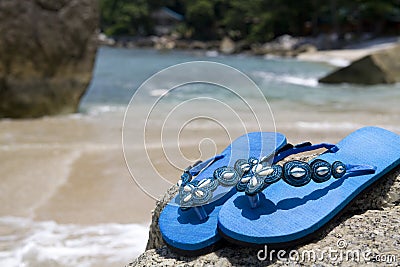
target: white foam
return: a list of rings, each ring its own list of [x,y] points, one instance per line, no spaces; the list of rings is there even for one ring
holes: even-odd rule
[[[218,51],[214,50],[209,50],[207,51],[206,51],[205,55],[208,57],[215,57],[219,56],[219,55]]]
[[[355,131],[355,130],[366,126],[367,125],[357,123],[345,122],[310,122],[298,121],[293,124],[292,123],[290,128],[300,128],[312,131],[316,130],[317,131],[323,130],[327,131],[336,130],[348,130]],[[386,124],[377,124],[374,126],[379,127],[395,132],[400,132],[400,128],[396,125]]]
[[[318,86],[318,82],[317,78],[302,77],[289,75],[279,75],[275,73],[259,71],[254,71],[253,74],[266,80],[267,81],[275,81],[287,83],[292,84],[301,85],[310,87],[314,87]]]
[[[280,81],[293,84],[306,86],[311,87],[316,87],[318,84],[318,80],[314,78],[304,78],[300,77],[288,76],[285,75],[278,78]]]
[[[75,143],[77,144],[71,143],[53,143],[45,144],[47,143],[37,144],[33,143],[29,144],[13,144],[15,143],[9,145],[7,144],[0,145],[0,150],[7,151],[30,150],[36,149],[37,150],[65,149],[70,149],[76,151],[99,151],[116,150],[120,150],[121,146],[118,144],[109,144],[87,143]]]
[[[334,66],[341,67],[348,67],[346,66],[350,65],[351,61],[349,60],[348,60],[341,58],[330,58],[332,59],[327,59],[326,62]]]
[[[325,129],[323,130],[342,129],[356,129],[362,127],[362,126],[363,125],[354,123],[346,122],[334,123],[336,122],[309,122],[299,121],[295,123],[295,128],[303,128],[313,130],[318,130]]]
[[[87,114],[91,116],[97,116],[106,113],[120,113],[125,111],[126,107],[127,106],[121,105],[108,105],[95,104],[91,105],[88,105],[84,108],[87,110]]]
[[[150,95],[153,96],[157,97],[158,96],[163,96],[167,94],[169,90],[167,89],[155,89],[151,91],[150,90]]]
[[[0,266],[106,266],[122,266],[126,264],[145,250],[148,234],[148,226],[140,224],[120,224],[112,223],[92,225],[62,224],[58,224],[53,221],[46,221],[36,222],[26,218],[8,217],[0,217],[0,228],[2,231],[2,236],[0,250]]]

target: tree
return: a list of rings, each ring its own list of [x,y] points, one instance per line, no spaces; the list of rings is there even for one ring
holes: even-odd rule
[[[366,31],[372,31],[376,34],[381,34],[385,32],[385,24],[391,17],[393,21],[399,20],[400,14],[400,0],[331,0],[327,1],[309,0],[225,0],[195,0],[190,1],[180,0],[100,0],[101,6],[101,20],[102,30],[109,35],[149,35],[153,33],[153,24],[151,16],[152,12],[161,7],[165,6],[183,15],[185,19],[180,26],[188,32],[192,33],[191,38],[204,40],[211,39],[219,39],[227,35],[236,40],[246,40],[250,42],[265,42],[283,34],[300,35],[316,35],[323,33],[332,32],[342,36],[347,32],[355,32],[358,28],[359,33]]]
[[[186,9],[186,21],[191,28],[192,26],[195,32],[194,37],[202,39],[209,39],[215,37],[214,25],[215,19],[216,21],[214,10],[214,6],[212,1],[204,0],[200,0],[196,1],[188,1]]]
[[[160,1],[132,0],[101,0],[100,5],[101,9],[102,29],[107,35],[147,35],[152,33],[152,21],[150,15],[152,11],[160,7],[161,5]]]

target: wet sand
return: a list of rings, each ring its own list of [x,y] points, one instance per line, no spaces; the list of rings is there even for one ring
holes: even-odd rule
[[[87,224],[112,222],[117,223],[146,223],[150,221],[151,211],[154,207],[155,201],[143,192],[135,183],[129,173],[123,157],[121,139],[123,113],[112,113],[95,117],[77,115],[27,120],[0,120],[0,167],[2,174],[0,189],[0,200],[3,204],[0,209],[0,216],[12,216],[25,217],[37,220],[53,220],[59,223],[72,223]],[[293,107],[297,112],[280,108],[280,112],[275,112],[276,130],[285,134],[290,142],[297,143],[305,141],[320,142],[336,142],[357,128],[368,125],[378,125],[399,133],[400,117],[396,114],[381,114],[361,112],[354,112],[350,118],[348,113],[311,112],[307,107]],[[229,144],[229,139],[224,131],[214,124],[206,127],[188,129],[181,136],[179,151],[175,151],[168,160],[163,153],[175,145],[176,138],[161,147],[156,141],[148,146],[148,152],[155,168],[172,183],[178,180],[181,170],[171,165],[170,159],[175,165],[185,166],[187,160],[205,159],[220,151]],[[140,164],[134,164],[137,173],[150,184],[158,181],[146,176],[154,175],[153,171],[145,168]],[[240,124],[235,128],[235,122],[230,122],[231,129],[236,129],[231,137],[239,136]],[[214,141],[205,142],[199,143],[205,136]],[[143,156],[139,152],[136,159],[139,163]],[[256,125],[250,125],[249,130],[256,129]],[[127,148],[135,155],[135,148]],[[274,106],[280,103],[272,104],[273,110],[277,110]]]
[[[31,120],[4,120],[0,122],[0,151],[0,168],[2,172],[2,181],[0,185],[0,200],[3,204],[0,210],[0,216],[12,216],[27,217],[37,220],[54,220],[59,223],[74,223],[85,224],[115,222],[122,223],[144,223],[149,221],[150,211],[154,205],[154,201],[142,193],[135,185],[126,168],[123,158],[121,140],[121,126],[122,116],[120,114],[106,118],[84,118],[78,115],[73,116],[46,118]]]

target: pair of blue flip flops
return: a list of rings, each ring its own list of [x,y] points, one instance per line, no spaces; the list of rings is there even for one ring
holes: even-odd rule
[[[350,134],[337,144],[316,144],[304,143],[296,146],[288,145],[285,136],[279,133],[255,132],[239,137],[220,154],[185,170],[178,184],[179,192],[165,207],[159,216],[159,227],[165,242],[173,249],[184,254],[198,254],[214,250],[222,239],[243,245],[258,245],[285,246],[303,242],[323,227],[338,214],[359,194],[400,163],[400,136],[387,130],[375,127],[365,127]],[[325,147],[325,152],[309,162],[294,160],[287,162],[282,166],[275,163],[291,155]]]

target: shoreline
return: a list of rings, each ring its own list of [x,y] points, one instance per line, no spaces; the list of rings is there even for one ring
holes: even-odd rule
[[[249,44],[242,41],[233,41],[228,38],[218,41],[181,40],[170,37],[158,37],[154,36],[134,39],[112,39],[104,35],[100,34],[98,39],[100,45],[111,47],[134,49],[146,48],[161,51],[186,51],[201,52],[212,57],[223,55],[246,55],[283,58],[293,58],[302,61],[326,63],[334,66],[341,67],[347,66],[352,62],[372,53],[390,48],[400,44],[400,36],[383,37],[352,43],[337,49],[321,49],[310,42],[305,41],[300,37],[294,37],[287,35],[278,37],[272,41],[264,44]]]
[[[296,58],[300,60],[306,61],[317,62],[324,62],[342,67],[349,65],[350,63],[370,54],[379,51],[395,47],[395,46],[400,44],[400,41],[394,41],[381,44],[373,44],[368,46],[349,48],[345,49],[329,50],[324,50],[311,52],[307,52],[299,54]]]

